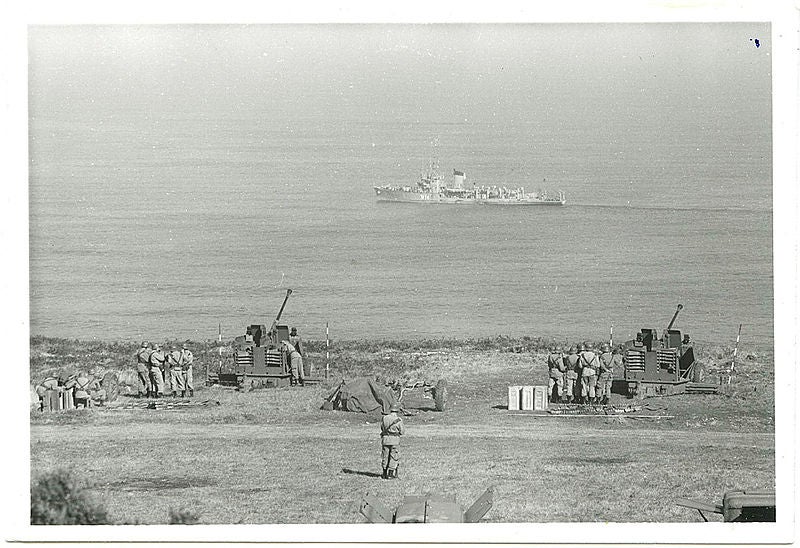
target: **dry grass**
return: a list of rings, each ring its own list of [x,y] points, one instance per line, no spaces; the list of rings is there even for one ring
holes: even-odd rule
[[[519,340],[500,343],[415,346],[367,344],[339,345],[331,381],[320,386],[241,393],[221,388],[199,388],[197,398],[219,400],[220,406],[170,410],[95,410],[46,414],[31,412],[31,467],[34,474],[68,466],[91,478],[91,492],[106,506],[112,519],[163,524],[171,509],[178,509],[206,523],[360,523],[357,505],[364,492],[373,492],[390,507],[406,493],[449,492],[465,507],[491,485],[496,487],[496,503],[485,520],[510,522],[577,521],[698,521],[697,513],[671,505],[670,496],[717,500],[726,488],[774,487],[774,414],[771,352],[745,352],[728,396],[677,396],[646,401],[674,420],[651,420],[515,416],[503,409],[507,385],[545,383],[544,353],[516,352]],[[418,414],[405,418],[409,434],[403,439],[401,480],[387,483],[373,476],[380,470],[377,417],[318,410],[324,396],[340,377],[360,374],[388,377],[448,378],[450,391],[447,413],[433,412],[431,402],[416,397]],[[711,366],[727,354],[724,348],[718,354],[700,354]],[[77,355],[74,347],[66,343],[59,351]],[[75,426],[80,427],[81,444],[74,444]],[[38,356],[55,364],[62,358]]]

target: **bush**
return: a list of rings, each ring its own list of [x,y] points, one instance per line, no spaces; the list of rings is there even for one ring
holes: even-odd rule
[[[175,510],[171,508],[169,510],[169,524],[176,524],[191,525],[199,523],[199,516],[193,512],[188,510]]]
[[[31,485],[31,525],[95,525],[110,524],[107,513],[103,506],[93,503],[83,486],[65,469],[40,475]]]

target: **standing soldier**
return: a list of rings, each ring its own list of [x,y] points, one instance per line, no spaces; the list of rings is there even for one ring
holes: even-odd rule
[[[188,392],[188,397],[193,397],[193,355],[189,348],[188,344],[184,342],[179,359],[179,363],[182,369],[182,376],[184,383],[184,390]]]
[[[303,362],[303,368],[308,365],[303,346],[301,337],[299,335],[296,327],[292,327],[290,333],[289,338],[289,342],[294,346],[296,350],[300,355]]]
[[[563,352],[561,347],[552,347],[548,359],[549,380],[548,381],[548,393],[552,403],[564,401],[564,376],[566,369]],[[553,388],[555,384],[557,391],[557,396],[553,397]]]
[[[304,380],[303,361],[302,356],[292,344],[292,343],[285,339],[283,342],[285,350],[289,357],[291,372],[291,385],[304,385]]]
[[[569,348],[568,356],[565,358],[566,370],[566,396],[569,403],[573,403],[576,390],[576,386],[579,376],[580,368],[579,357],[575,346]]]
[[[166,360],[167,368],[165,371],[165,382],[167,394],[169,394],[175,398],[178,394],[178,388],[175,381],[181,368],[179,363],[180,353],[175,345],[171,345],[170,350],[166,355]]]
[[[599,368],[599,360],[597,356],[593,351],[593,344],[587,341],[584,345],[584,352],[581,353],[580,360],[582,369],[581,374],[581,393],[582,403],[594,403],[596,395],[597,372]]]
[[[150,380],[149,365],[149,359],[152,352],[150,345],[147,341],[143,341],[139,350],[134,354],[137,361],[136,367],[140,385],[139,397],[151,397],[152,387]]]
[[[35,390],[39,399],[39,410],[43,412],[46,406],[45,397],[46,393],[51,390],[55,391],[59,390],[59,380],[57,377],[50,375],[35,387]]]
[[[153,396],[157,398],[164,395],[164,386],[163,371],[166,358],[165,354],[161,349],[160,345],[156,343],[154,351],[150,354],[150,376]]]
[[[400,409],[398,403],[393,403],[388,414],[384,414],[381,423],[381,441],[382,447],[381,460],[383,473],[382,479],[396,479],[398,476],[399,452],[400,436],[404,434],[403,427],[403,419],[397,414]]]
[[[610,398],[613,378],[614,362],[614,357],[608,344],[601,345],[601,353],[599,356],[599,373],[597,381],[596,394],[596,398],[599,403],[607,404]],[[615,348],[614,353],[618,352]]]

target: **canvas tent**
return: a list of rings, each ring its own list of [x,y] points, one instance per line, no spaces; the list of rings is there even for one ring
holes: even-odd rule
[[[390,389],[369,378],[358,378],[350,381],[344,381],[327,397],[323,408],[365,413],[375,413],[379,412],[388,413],[391,405],[397,401],[394,392]]]

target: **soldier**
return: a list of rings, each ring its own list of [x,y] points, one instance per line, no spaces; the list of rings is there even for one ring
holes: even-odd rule
[[[601,347],[601,353],[599,356],[599,373],[597,381],[596,394],[596,399],[599,403],[608,404],[611,394],[611,390],[613,378],[614,365],[614,354],[612,354],[610,345],[604,343]],[[613,350],[616,354],[617,349]]]
[[[568,354],[565,359],[566,371],[566,398],[569,403],[573,402],[576,390],[577,379],[579,378],[580,366],[579,357],[575,346],[569,348]]]
[[[163,372],[166,355],[161,349],[160,345],[156,344],[154,349],[150,356],[150,370],[151,390],[153,397],[157,398],[163,396],[164,392],[164,385]]]
[[[59,390],[59,378],[51,375],[45,379],[35,387],[35,390],[39,399],[39,410],[44,412],[45,404],[45,396],[48,390]]]
[[[584,351],[580,354],[581,370],[581,395],[582,403],[594,403],[596,395],[597,372],[599,367],[599,360],[597,356],[593,351],[593,344],[587,341],[584,345]]]
[[[183,372],[184,390],[188,392],[188,397],[193,397],[193,355],[189,348],[188,344],[184,342],[179,358],[179,362]]]
[[[151,397],[152,387],[150,380],[149,367],[149,359],[152,352],[150,345],[147,341],[143,341],[139,350],[134,354],[137,361],[137,365],[136,367],[140,385],[139,397]]]
[[[399,452],[400,436],[404,434],[403,427],[403,419],[398,415],[400,408],[397,403],[392,403],[388,414],[384,414],[381,421],[381,443],[382,447],[381,460],[383,473],[382,479],[396,479],[398,476]]]
[[[287,340],[283,341],[284,348],[289,357],[291,372],[291,385],[303,385],[304,383],[303,360],[301,355],[293,345]]]
[[[65,388],[74,390],[73,397],[75,408],[81,407],[86,408],[92,406],[92,392],[99,390],[100,386],[93,378],[84,371],[81,371],[76,377],[65,384]]]
[[[300,355],[303,363],[303,367],[307,366],[307,362],[303,346],[301,337],[299,335],[296,327],[292,327],[290,333],[289,339],[290,343],[294,346],[296,350]]]
[[[182,369],[179,362],[180,358],[180,353],[175,345],[171,345],[170,350],[166,355],[167,370],[165,370],[165,382],[167,393],[174,397],[178,396],[178,380],[182,373]]]
[[[552,402],[563,402],[564,398],[564,375],[567,369],[565,364],[563,352],[561,347],[554,346],[551,349],[548,359],[549,380],[548,381],[548,394]],[[555,384],[557,391],[557,396],[553,397],[553,388]]]

